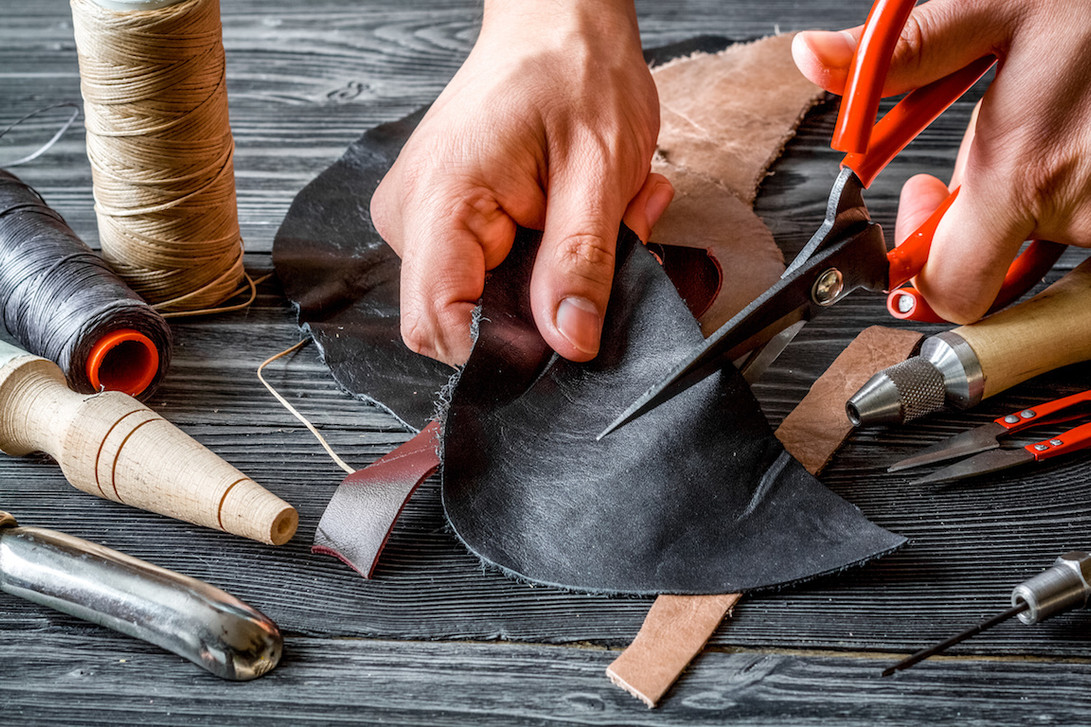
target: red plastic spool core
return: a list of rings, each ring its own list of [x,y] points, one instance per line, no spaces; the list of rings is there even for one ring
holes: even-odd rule
[[[103,336],[93,347],[87,360],[87,376],[95,391],[105,390],[118,391],[135,397],[145,391],[155,378],[159,368],[159,352],[151,340],[140,332],[129,329],[122,329]]]

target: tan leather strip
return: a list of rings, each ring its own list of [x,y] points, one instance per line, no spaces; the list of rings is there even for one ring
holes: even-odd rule
[[[852,431],[853,427],[845,412],[845,404],[876,372],[907,359],[916,352],[923,337],[919,332],[874,326],[866,329],[838,356],[827,371],[814,383],[806,396],[784,419],[775,434],[785,447],[809,472],[816,475],[820,473]]]
[[[915,332],[874,326],[864,330],[835,360],[828,370],[817,380],[797,407],[784,419],[776,434],[787,450],[813,474],[820,473],[853,429],[845,413],[845,402],[877,371],[904,360],[915,353],[923,336]],[[654,707],[694,657],[699,654],[726,614],[740,598],[741,593],[703,596],[661,596],[656,599],[634,641],[605,671],[611,680],[650,706]]]
[[[702,649],[725,615],[740,598],[740,594],[723,594],[699,597],[664,595],[656,599],[634,641],[607,669],[606,674],[615,683],[643,701],[650,707],[654,707],[689,663]]]

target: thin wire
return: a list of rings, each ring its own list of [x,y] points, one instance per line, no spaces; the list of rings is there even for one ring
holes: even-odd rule
[[[351,474],[357,471],[342,460],[335,452],[313,424],[308,420],[266,381],[263,375],[264,368],[269,364],[300,349],[312,340],[310,338],[306,338],[287,349],[267,359],[258,366],[257,373],[258,379],[277,400],[314,435],[321,445],[338,466],[346,472]]]
[[[77,103],[63,102],[48,106],[32,111],[0,131],[0,138],[29,119],[39,114],[52,109],[68,107],[74,109],[71,115],[67,120],[50,139],[31,154],[16,160],[0,164],[3,167],[12,167],[21,165],[32,161],[48,151],[59,141],[80,115],[80,108]]]
[[[881,675],[885,677],[892,675],[897,671],[908,669],[923,660],[940,653],[965,640],[997,625],[1028,609],[1030,603],[1023,601],[1017,605],[934,646],[922,649],[883,671]]]

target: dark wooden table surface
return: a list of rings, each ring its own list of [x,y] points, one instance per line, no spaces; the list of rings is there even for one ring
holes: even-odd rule
[[[608,682],[602,671],[636,633],[651,600],[584,596],[516,583],[480,566],[445,530],[434,477],[408,506],[373,582],[366,582],[337,561],[308,553],[317,519],[343,474],[254,377],[256,364],[299,339],[291,311],[273,281],[247,312],[176,324],[175,363],[150,406],[300,509],[300,532],[288,545],[274,549],[77,493],[47,458],[0,459],[0,506],[26,524],[63,530],[210,582],[257,606],[280,624],[287,642],[280,667],[254,683],[227,683],[158,648],[0,593],[0,719],[5,724],[234,724],[238,723],[585,724],[1074,724],[1091,722],[1091,618],[1081,611],[1033,628],[1010,622],[894,679],[877,675],[899,655],[932,643],[1005,607],[1012,585],[1050,564],[1061,551],[1089,546],[1088,458],[1079,456],[970,487],[925,491],[885,472],[885,465],[921,446],[1025,404],[1088,387],[1091,366],[1073,366],[1017,387],[971,412],[946,414],[898,430],[858,433],[845,446],[822,479],[878,523],[910,538],[908,548],[875,563],[783,593],[746,597],[658,710],[651,711]],[[294,194],[368,127],[400,117],[432,99],[457,68],[475,38],[481,8],[467,0],[313,0],[222,0],[240,215],[251,271],[269,271],[272,237]],[[59,101],[79,101],[79,83],[69,7],[63,0],[7,1],[0,32],[0,123]],[[647,48],[710,32],[741,40],[811,27],[842,27],[858,22],[867,11],[864,0],[638,3]],[[270,377],[354,466],[364,466],[409,437],[390,417],[341,393],[310,348],[271,369]],[[757,209],[787,248],[797,247],[816,225],[839,158],[827,149],[834,106],[813,112],[763,188]],[[858,295],[809,325],[757,387],[756,393],[774,425],[798,402],[811,382],[864,325],[888,320],[878,297]],[[16,171],[45,196],[92,246],[98,244],[81,126],[43,158]],[[867,195],[878,221],[891,224],[901,181],[919,170],[947,173],[972,104],[964,101],[895,162]],[[39,142],[57,122],[53,117],[33,121],[0,142],[0,164]],[[1067,252],[1053,278],[1083,258]]]

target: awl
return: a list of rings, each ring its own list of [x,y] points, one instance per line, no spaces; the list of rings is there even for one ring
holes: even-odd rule
[[[1091,594],[1091,554],[1080,551],[1071,551],[1060,556],[1050,568],[1016,586],[1011,595],[1011,608],[937,645],[917,652],[882,672],[883,677],[910,667],[931,656],[941,653],[952,646],[1015,616],[1025,624],[1031,625],[1076,607],[1085,607]]]
[[[218,588],[73,536],[41,528],[19,527],[11,515],[0,511],[0,590],[149,642],[176,653],[227,680],[249,680],[265,674],[278,663],[282,650],[282,637],[275,623],[258,611]]]
[[[922,345],[920,355],[876,373],[846,404],[847,417],[857,426],[903,423],[939,410],[945,406],[964,409],[1034,376],[1071,364],[1091,359],[1091,261],[1087,259],[1055,283],[1028,301],[990,316],[984,320],[930,337]]]

